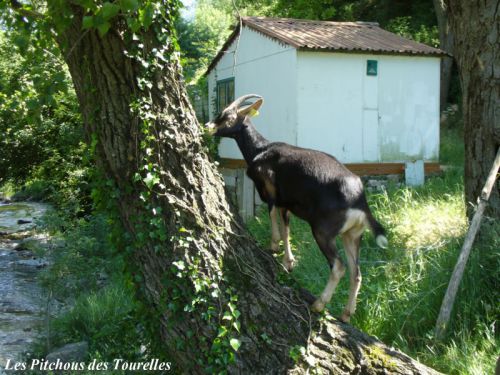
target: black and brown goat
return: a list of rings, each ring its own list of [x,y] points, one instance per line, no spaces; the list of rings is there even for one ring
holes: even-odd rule
[[[377,244],[384,248],[388,244],[383,227],[374,219],[367,203],[360,178],[351,172],[334,157],[325,153],[293,146],[285,143],[267,141],[252,125],[250,118],[262,105],[263,100],[260,96],[252,94],[241,97],[225,108],[217,118],[206,124],[208,131],[215,136],[231,138],[235,139],[248,165],[247,174],[253,181],[262,200],[268,204],[272,225],[272,248],[276,250],[280,237],[276,215],[278,209],[281,217],[281,238],[284,242],[285,252],[283,264],[288,271],[292,269],[294,260],[289,243],[289,212],[310,223],[313,234],[331,269],[328,283],[318,299],[311,305],[314,311],[321,311],[330,300],[339,281],[345,272],[345,268],[338,254],[335,241],[336,236],[340,234],[344,244],[350,275],[350,286],[349,299],[341,317],[342,321],[349,321],[350,316],[355,312],[357,295],[361,284],[361,274],[359,264],[359,250],[361,237],[365,229],[369,228],[374,232]],[[254,98],[258,99],[252,104],[244,105],[245,101]]]

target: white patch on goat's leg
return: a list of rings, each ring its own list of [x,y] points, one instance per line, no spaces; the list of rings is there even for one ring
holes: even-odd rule
[[[271,246],[272,251],[278,251],[279,247],[280,236],[280,232],[278,224],[277,215],[277,210],[276,206],[273,206],[270,212],[271,226],[272,233]]]
[[[359,264],[359,237],[356,236],[360,229],[353,228],[353,230],[342,236],[346,254],[348,264],[350,281],[349,298],[345,308],[340,319],[345,322],[349,322],[351,316],[355,313],[358,293],[360,288],[362,279]],[[353,231],[356,237],[352,238],[351,234]]]
[[[318,299],[312,305],[311,309],[316,312],[321,312],[324,308],[326,304],[330,302],[331,299],[340,280],[345,273],[345,268],[340,259],[336,258],[330,273],[329,279],[327,283],[325,288]]]
[[[283,241],[284,245],[284,255],[282,263],[286,270],[290,272],[293,268],[295,261],[295,259],[292,253],[289,240],[289,225],[284,215],[286,215],[286,211],[280,209],[281,225],[281,237]]]

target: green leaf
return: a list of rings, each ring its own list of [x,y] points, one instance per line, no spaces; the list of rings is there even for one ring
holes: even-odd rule
[[[146,29],[147,29],[151,26],[153,19],[154,13],[154,9],[152,3],[148,3],[145,7],[139,10],[139,20],[142,26]]]
[[[233,338],[231,339],[230,340],[230,344],[234,351],[238,351],[238,350],[241,345],[241,343],[239,339]]]
[[[180,270],[184,270],[185,268],[185,263],[182,261],[180,260],[176,262],[172,262],[172,264],[178,268]]]
[[[19,48],[21,53],[24,53],[28,47],[30,42],[29,37],[29,35],[24,33],[16,33],[18,34],[14,34],[11,38],[15,45]]]
[[[131,31],[135,33],[136,32],[140,29],[141,25],[138,19],[136,18],[129,17],[128,19],[127,17],[127,24]]]
[[[233,322],[232,326],[233,324],[233,327],[238,331],[236,332],[240,332],[240,328],[241,326],[240,322]]]
[[[94,25],[94,17],[92,16],[84,16],[82,22],[82,28],[84,29],[88,29],[93,27]]]
[[[104,20],[108,20],[114,17],[118,14],[120,10],[120,6],[119,5],[108,2],[105,2],[100,10],[100,12]]]
[[[88,9],[92,9],[92,10],[96,8],[96,3],[95,5],[94,0],[77,0],[76,3],[82,7]]]
[[[136,0],[120,0],[119,3],[122,10],[125,11],[133,12],[137,10],[139,6],[138,1]]]
[[[156,184],[160,181],[158,177],[148,172],[146,176],[143,180],[147,187],[151,189]],[[109,29],[109,26],[108,27]]]
[[[219,327],[218,332],[218,336],[216,337],[224,337],[227,333],[228,332],[226,328],[224,326],[220,326],[222,327]]]
[[[109,29],[111,25],[109,22],[105,21],[98,26],[97,27],[99,34],[102,37],[106,34]]]

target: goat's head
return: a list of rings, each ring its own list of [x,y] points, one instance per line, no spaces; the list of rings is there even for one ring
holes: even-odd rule
[[[232,137],[242,129],[245,125],[245,118],[256,114],[263,102],[263,98],[261,96],[254,94],[248,94],[237,99],[228,106],[213,120],[205,125],[207,130],[211,135],[223,137]],[[244,105],[245,101],[256,97],[258,99],[253,103],[248,105]]]

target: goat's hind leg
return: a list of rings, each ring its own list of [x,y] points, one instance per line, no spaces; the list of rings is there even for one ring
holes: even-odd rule
[[[281,228],[281,237],[283,241],[284,245],[284,255],[282,263],[286,270],[290,272],[293,268],[295,261],[295,259],[292,253],[289,240],[289,227],[290,215],[289,211],[285,208],[280,208]]]
[[[321,250],[327,259],[330,267],[330,273],[328,281],[323,291],[318,299],[312,304],[311,309],[316,312],[321,312],[327,303],[329,303],[341,278],[342,278],[345,272],[345,268],[338,254],[335,242],[337,231],[323,233],[320,231],[315,231],[313,228],[313,233],[318,244]]]
[[[356,309],[356,300],[361,284],[362,279],[359,264],[360,243],[362,236],[362,229],[358,231],[356,227],[341,235],[342,236],[349,269],[350,279],[349,299],[340,319],[344,322],[349,322],[350,318],[354,313]]]
[[[269,205],[269,212],[271,223],[271,250],[276,253],[279,249],[280,233],[277,216],[277,207],[273,205]]]

